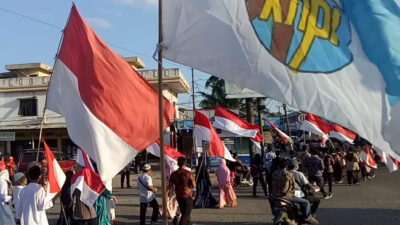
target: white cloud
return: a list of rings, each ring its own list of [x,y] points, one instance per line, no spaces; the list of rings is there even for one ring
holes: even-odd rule
[[[158,5],[158,0],[113,0],[113,1],[124,4],[133,5],[145,4],[152,5]]]
[[[92,26],[102,28],[109,28],[111,27],[111,23],[110,23],[104,19],[102,18],[97,17],[94,17],[90,18],[86,18],[87,22]]]

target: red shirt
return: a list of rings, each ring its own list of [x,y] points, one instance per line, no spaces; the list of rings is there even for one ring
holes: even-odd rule
[[[194,197],[193,196],[192,187],[193,189],[192,184],[193,180],[191,172],[183,168],[179,168],[179,169],[171,174],[170,181],[175,187],[175,191],[177,199],[190,198]]]

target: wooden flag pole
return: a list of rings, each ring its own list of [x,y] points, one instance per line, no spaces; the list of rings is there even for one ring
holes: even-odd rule
[[[159,29],[158,52],[158,86],[159,108],[159,124],[160,156],[161,178],[162,200],[162,209],[163,225],[168,225],[167,210],[166,182],[165,169],[165,162],[163,134],[164,121],[163,112],[163,76],[162,45],[163,41],[162,18],[162,0],[159,0]]]
[[[47,108],[48,100],[47,102],[48,93],[54,70],[55,64],[56,66],[57,59],[61,46],[63,40],[65,27],[66,27],[70,19],[71,14],[71,10],[68,17],[68,18],[63,30],[62,29],[62,34],[58,45],[57,52],[55,56],[55,58],[52,71],[50,77],[47,88],[46,92],[44,108],[43,109],[40,125],[39,135],[37,152],[36,159],[36,163],[38,163],[40,153],[41,141],[43,134],[43,129],[45,117],[45,113]]]

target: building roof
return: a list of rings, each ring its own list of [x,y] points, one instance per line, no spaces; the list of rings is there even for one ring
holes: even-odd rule
[[[50,73],[51,73],[52,69],[52,67],[43,63],[27,63],[23,64],[17,64],[5,65],[5,69],[9,70],[10,71],[17,71],[26,70],[37,69],[41,71],[41,72]]]

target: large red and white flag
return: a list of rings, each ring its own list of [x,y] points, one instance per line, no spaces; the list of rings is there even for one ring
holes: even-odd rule
[[[329,135],[330,137],[335,138],[341,141],[352,143],[353,143],[356,138],[357,134],[342,127],[336,124],[330,124],[331,128]]]
[[[272,128],[276,133],[283,143],[285,143],[285,144],[289,142],[289,143],[293,143],[293,142],[292,138],[279,129],[275,124],[270,121],[266,119],[266,120],[270,125]]]
[[[230,161],[236,161],[232,156],[218,135],[215,129],[211,124],[210,120],[207,117],[207,116],[198,111],[195,111],[194,125],[193,132],[193,137],[197,138],[201,140],[207,141],[210,143],[209,148],[209,152],[210,156],[222,157]]]
[[[400,49],[398,43],[400,38],[399,7],[393,0],[361,0],[357,1],[309,0],[168,0],[168,4],[163,5],[163,56],[168,59],[200,70],[247,88],[307,112],[315,114],[354,131],[361,137],[392,155],[395,151],[399,160],[400,158],[400,90]]]
[[[47,161],[47,172],[48,172],[47,176],[48,180],[47,185],[47,191],[48,193],[47,198],[52,199],[56,194],[60,192],[65,182],[66,178],[66,176],[61,167],[55,158],[51,150],[47,144],[44,138],[42,138],[42,140],[44,147],[44,151],[45,157]]]
[[[372,155],[370,147],[366,146],[365,146],[361,152],[360,154],[360,158],[363,163],[365,166],[368,172],[373,168],[373,169],[377,169],[377,164],[374,159]]]
[[[166,144],[164,144],[165,161],[166,161],[169,167],[172,171],[174,171],[178,169],[177,160],[180,157],[185,157],[185,155],[181,153],[177,150]],[[158,157],[160,157],[160,143],[158,139],[156,142],[146,148],[147,152],[148,152]]]
[[[71,186],[70,191],[71,197],[77,188],[81,192],[80,199],[86,206],[92,207],[97,199],[102,193],[104,191],[105,187],[101,180],[100,176],[94,171],[93,166],[90,161],[90,159],[86,152],[79,148],[79,151],[77,159],[77,163],[83,167],[83,169],[77,172],[71,179]]]
[[[218,105],[215,109],[214,121],[213,126],[216,128],[234,133],[240,136],[245,137],[255,138],[260,129],[260,127],[254,124],[245,121],[238,116],[231,112],[219,106]]]
[[[120,56],[107,46],[105,42],[100,39],[80,15],[75,6],[72,6],[69,20],[64,30],[63,41],[55,65],[49,86],[47,101],[49,109],[63,115],[66,120],[68,133],[71,139],[79,146],[96,162],[99,173],[103,182],[108,182],[123,168],[132,160],[137,153],[153,143],[159,138],[158,99],[158,91],[141,76]],[[174,107],[165,97],[163,101],[164,107],[164,130],[169,124],[174,115]]]
[[[331,125],[324,121],[320,118],[319,117],[312,114],[307,114],[306,118],[302,124],[301,123],[300,129],[306,131],[310,132],[321,137],[323,140],[327,140],[329,138],[329,134],[331,129]]]
[[[397,171],[399,168],[399,164],[398,160],[397,160],[388,154],[378,148],[374,147],[374,149],[381,158],[381,161],[385,163],[389,171],[392,172]]]

